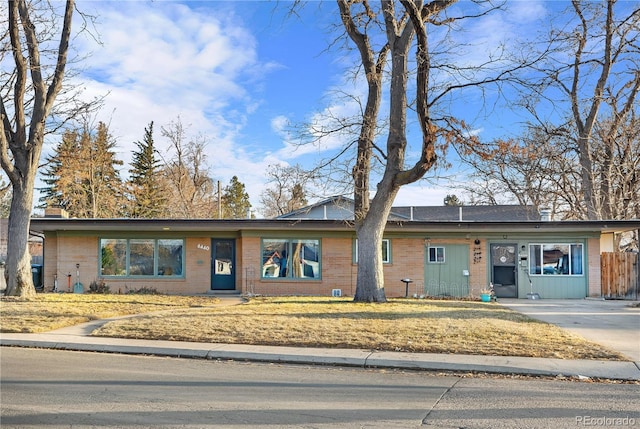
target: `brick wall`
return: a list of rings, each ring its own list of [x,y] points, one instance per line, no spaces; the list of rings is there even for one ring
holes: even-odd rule
[[[588,296],[592,296],[597,297],[601,296],[601,275],[600,252],[600,238],[592,238],[587,240],[587,244],[588,254],[587,258],[588,264]]]
[[[358,265],[352,262],[353,238],[345,233],[345,237],[326,237],[321,240],[321,278],[317,280],[273,279],[261,279],[261,241],[260,237],[246,236],[236,240],[236,290],[246,293],[269,295],[307,295],[330,296],[333,289],[341,289],[343,296],[354,296]],[[90,283],[98,278],[99,261],[98,236],[58,236],[48,233],[45,243],[45,259],[44,283],[47,290],[52,290],[54,277],[57,273],[59,290],[67,291],[67,275],[71,273],[71,286],[76,282],[76,264],[80,264],[80,280],[87,290]],[[145,287],[154,288],[162,293],[181,294],[202,294],[211,290],[211,236],[190,237],[185,240],[185,278],[116,279],[112,278],[103,279],[114,293]],[[400,280],[407,277],[413,280],[409,288],[409,294],[420,293],[425,283],[425,251],[427,243],[425,238],[391,237],[391,264],[384,264],[385,292],[387,297],[400,297],[405,295],[405,284]],[[469,283],[471,296],[479,296],[479,290],[488,285],[489,258],[486,239],[482,239],[477,246],[473,239],[459,238],[430,239],[430,245],[465,244],[469,249]],[[598,238],[588,239],[588,295],[600,296],[600,251]]]
[[[330,296],[333,289],[341,289],[343,296],[354,296],[356,287],[357,265],[353,263],[353,241],[351,237],[337,238],[323,238],[321,242],[322,256],[321,263],[322,267],[321,280],[261,279],[260,237],[244,237],[242,241],[242,259],[253,275],[245,280],[241,287],[243,294],[248,292],[265,295],[315,295]],[[385,293],[387,297],[405,297],[405,284],[400,279],[409,278],[413,280],[409,287],[409,294],[421,293],[424,286],[425,240],[421,238],[391,238],[391,263],[384,266]],[[471,290],[477,295],[482,287],[486,287],[486,266],[484,259],[474,264],[473,253],[473,242],[464,238],[445,240],[432,240],[431,244],[469,244],[469,265]],[[482,241],[481,246],[486,245]]]
[[[58,275],[58,288],[62,291],[73,290],[73,286],[76,282],[76,264],[80,264],[79,273],[79,279],[87,292],[90,282],[101,279],[98,272],[99,266],[98,256],[99,252],[98,236],[75,237],[47,235],[45,243],[45,253],[46,257],[44,271],[45,288],[50,291],[53,287],[54,275]],[[144,288],[152,288],[162,293],[177,294],[195,294],[206,293],[210,288],[210,238],[188,238],[185,242],[185,278],[169,278],[155,277],[148,279],[127,279],[107,278],[102,279],[109,287],[112,293],[125,293],[129,290],[134,290]],[[71,273],[71,288],[68,287],[68,277]]]

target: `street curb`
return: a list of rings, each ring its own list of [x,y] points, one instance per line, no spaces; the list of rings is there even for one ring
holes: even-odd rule
[[[457,355],[375,351],[366,350],[307,348],[179,342],[92,337],[86,337],[74,342],[69,336],[38,334],[3,334],[0,338],[0,346],[28,347],[75,351],[118,353],[122,354],[164,356],[169,357],[299,364],[434,371],[471,372],[503,374],[605,379],[635,381],[640,381],[640,369],[637,363],[620,361],[569,360],[520,357],[472,355]],[[39,338],[25,338],[25,336],[36,336]]]

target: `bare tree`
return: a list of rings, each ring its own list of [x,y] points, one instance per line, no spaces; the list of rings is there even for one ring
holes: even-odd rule
[[[292,166],[272,165],[268,167],[266,174],[269,186],[262,192],[261,199],[263,216],[268,218],[275,217],[285,214],[303,207],[307,205],[306,190],[306,185],[312,178],[313,173],[304,170],[298,165]]]
[[[467,149],[462,156],[474,168],[473,183],[465,186],[473,201],[492,203],[504,198],[524,204],[550,207],[556,219],[619,219],[638,218],[637,205],[640,195],[637,184],[640,148],[638,140],[638,93],[640,85],[640,10],[636,3],[609,1],[603,2],[572,2],[568,12],[552,17],[548,37],[538,37],[541,46],[540,61],[533,64],[526,82],[523,100],[523,106],[533,114],[534,121],[517,137]],[[532,43],[526,49],[533,51],[536,45]]]
[[[170,202],[168,209],[170,217],[183,218],[211,218],[216,202],[214,183],[209,174],[209,168],[206,163],[206,157],[205,150],[207,142],[205,135],[190,139],[179,117],[178,119],[166,127],[161,128],[162,136],[168,138],[170,143],[166,156],[160,154],[164,164],[163,170],[166,181],[166,188],[169,193],[166,200]]]
[[[33,205],[34,184],[47,127],[47,121],[52,113],[56,99],[62,89],[71,32],[71,25],[74,8],[74,0],[66,0],[61,29],[55,27],[50,14],[48,20],[41,20],[43,16],[35,13],[31,3],[24,0],[7,1],[9,44],[3,36],[2,50],[3,61],[8,61],[5,57],[9,49],[12,55],[14,69],[3,75],[0,103],[0,162],[11,183],[13,192],[8,226],[8,254],[5,273],[7,280],[6,295],[29,296],[35,294],[32,278],[28,245],[30,215]],[[58,30],[59,34],[53,69],[46,66],[46,51],[41,51],[41,46],[47,46]]]
[[[621,116],[614,113],[613,117],[598,121],[595,127],[592,146],[593,171],[596,199],[599,204],[598,209],[604,219],[640,219],[640,121],[635,110],[629,115],[624,115],[625,120],[620,120]]]
[[[610,204],[600,199],[609,193],[598,193],[594,165],[594,133],[598,125],[598,119],[603,109],[611,121],[610,131],[614,133],[620,124],[625,123],[637,102],[638,92],[640,88],[640,9],[637,3],[608,0],[604,2],[587,2],[573,0],[567,14],[563,14],[559,19],[570,17],[568,22],[563,21],[551,28],[547,45],[552,47],[544,56],[547,60],[536,64],[533,80],[539,79],[539,85],[534,86],[534,97],[529,91],[525,96],[527,100],[525,105],[538,119],[542,116],[540,112],[551,106],[554,112],[554,116],[558,116],[558,110],[565,110],[559,117],[570,117],[580,169],[581,193],[586,211],[586,220],[607,217]],[[611,144],[615,139],[606,138],[604,143]]]
[[[503,204],[516,202],[521,205],[531,205],[550,208],[556,218],[579,218],[586,213],[580,196],[580,175],[578,165],[578,158],[566,125],[556,129],[531,126],[519,137],[506,140],[498,140],[461,151],[462,159],[473,167],[473,171],[470,175],[470,180],[459,185],[470,195],[471,204]]]
[[[456,92],[504,80],[515,70],[526,64],[526,60],[507,64],[504,58],[490,58],[484,66],[494,65],[493,73],[488,73],[482,65],[455,63],[458,59],[453,51],[444,52],[438,48],[432,49],[428,39],[436,28],[448,33],[452,24],[460,25],[463,19],[474,17],[469,15],[456,18],[445,15],[455,0],[438,0],[427,2],[420,0],[381,1],[379,7],[368,1],[338,0],[341,19],[346,33],[360,55],[361,69],[367,84],[366,101],[362,108],[358,137],[343,148],[343,153],[355,146],[356,156],[352,170],[355,207],[355,227],[358,239],[358,268],[354,301],[385,302],[381,244],[387,220],[394,200],[401,187],[419,180],[436,165],[437,153],[453,143],[473,146],[478,140],[468,134],[466,124],[452,116],[442,104]],[[410,108],[415,113],[418,130],[419,149],[414,147],[415,157],[409,157],[408,125],[407,112]],[[389,101],[386,120],[379,121],[383,99],[383,89],[388,85]],[[376,164],[380,167],[381,177],[375,188],[375,197],[370,197],[372,175]],[[379,145],[377,137],[382,121],[386,135],[386,146]],[[488,13],[496,8],[490,5],[479,8],[475,17]],[[340,129],[346,124],[338,122],[336,128]],[[449,78],[435,78],[446,74]],[[414,77],[414,83],[410,83],[409,77]],[[409,54],[414,47],[415,55]]]

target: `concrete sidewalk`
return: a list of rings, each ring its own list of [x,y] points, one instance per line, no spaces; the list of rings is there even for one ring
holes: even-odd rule
[[[143,340],[97,337],[90,336],[91,331],[112,319],[95,321],[40,334],[0,334],[0,345],[82,351],[89,351],[192,358],[271,362],[283,363],[350,366],[366,368],[392,368],[416,370],[478,372],[513,374],[598,378],[640,381],[640,366],[634,362],[575,360],[474,355],[434,354],[345,349],[305,348],[166,341]],[[504,304],[519,311],[525,306],[534,305],[530,302],[515,300]],[[535,301],[536,305],[545,301]]]

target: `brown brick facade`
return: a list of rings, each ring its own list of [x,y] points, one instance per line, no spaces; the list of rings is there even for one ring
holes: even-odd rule
[[[46,233],[45,245],[44,288],[51,291],[56,274],[58,279],[58,288],[62,291],[73,290],[73,285],[76,281],[76,264],[79,264],[79,279],[87,291],[92,281],[103,279],[113,293],[121,293],[145,287],[171,294],[203,294],[211,292],[211,235],[188,236],[185,240],[185,268],[184,277],[117,278],[111,277],[101,278],[99,274],[99,235],[53,233]],[[343,296],[353,296],[355,292],[357,265],[353,261],[354,238],[351,230],[343,233],[333,233],[320,239],[321,257],[320,261],[321,275],[320,279],[306,279],[262,278],[261,238],[256,233],[241,235],[235,239],[236,249],[235,272],[235,290],[245,294],[272,295],[307,295],[330,296],[333,289],[340,289]],[[412,278],[408,294],[421,294],[426,283],[425,274],[426,250],[428,245],[464,245],[468,247],[469,295],[478,296],[480,289],[488,286],[490,269],[488,250],[491,241],[487,238],[478,238],[450,237],[429,238],[398,234],[390,237],[391,263],[384,264],[385,290],[387,298],[405,296],[405,285],[400,279]],[[581,290],[593,296],[600,296],[600,245],[598,237],[585,240],[586,248],[587,275],[582,279],[572,279],[584,283]],[[529,286],[520,278],[520,297],[525,297]],[[523,245],[529,241],[539,241],[528,237],[518,241]],[[550,280],[543,277],[537,281]]]

